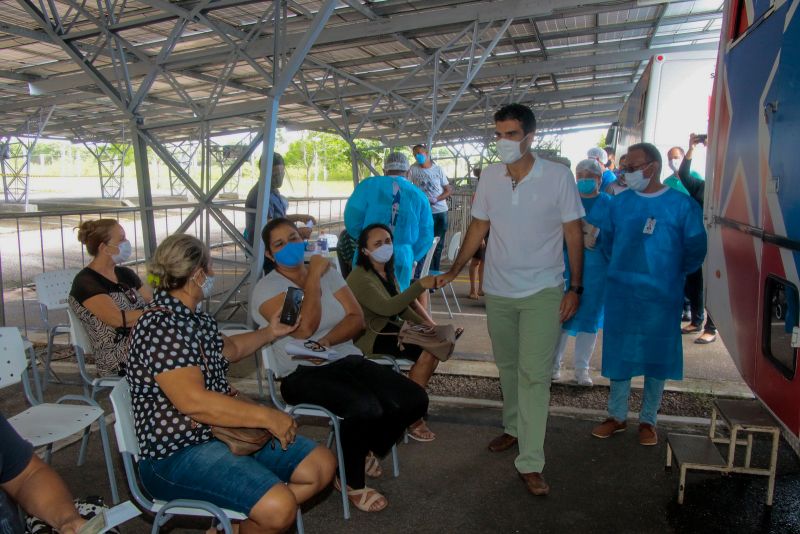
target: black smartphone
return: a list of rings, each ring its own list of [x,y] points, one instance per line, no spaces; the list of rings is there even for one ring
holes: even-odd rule
[[[705,146],[707,143],[707,134],[699,134],[696,136],[696,140],[699,142],[704,144]]]
[[[293,325],[296,323],[304,296],[304,293],[302,289],[294,287],[290,287],[287,291],[280,317],[280,322],[287,325]]]

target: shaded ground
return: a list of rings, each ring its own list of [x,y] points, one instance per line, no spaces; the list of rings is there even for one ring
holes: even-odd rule
[[[639,446],[634,432],[630,431],[602,441],[588,436],[594,422],[555,416],[550,418],[546,446],[548,462],[545,472],[553,491],[547,498],[535,498],[527,494],[515,473],[513,451],[491,455],[484,447],[500,430],[500,415],[497,409],[432,406],[431,426],[437,433],[437,440],[429,444],[400,444],[401,476],[396,479],[386,476],[373,484],[391,501],[388,510],[375,515],[354,511],[350,521],[342,520],[339,494],[329,490],[306,508],[304,515],[306,532],[338,534],[347,532],[392,533],[411,532],[426,533],[603,532],[626,533],[783,533],[800,531],[800,520],[797,513],[800,490],[800,464],[786,445],[780,452],[775,504],[770,512],[764,505],[766,479],[709,475],[690,475],[684,506],[675,504],[677,473],[664,471],[664,443],[648,448]],[[92,436],[89,460],[83,468],[76,468],[77,444],[55,454],[54,465],[76,495],[109,494],[96,434]],[[148,519],[142,516],[125,525],[123,532],[139,534],[150,531]],[[166,529],[176,533],[208,525],[175,520]],[[5,391],[0,393],[0,411],[6,413],[19,402]],[[317,439],[324,438],[324,428],[304,425],[301,432]],[[759,440],[755,448],[758,461],[764,461],[767,445]],[[125,485],[118,461],[118,484]]]

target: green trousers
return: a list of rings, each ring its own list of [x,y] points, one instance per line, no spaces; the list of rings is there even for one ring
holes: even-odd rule
[[[486,294],[486,305],[489,333],[503,393],[503,423],[505,432],[518,438],[519,454],[514,463],[520,473],[541,472],[545,464],[543,448],[549,407],[551,377],[554,354],[561,332],[559,316],[559,309],[563,294],[562,288],[556,287],[545,289],[525,298],[507,298]]]

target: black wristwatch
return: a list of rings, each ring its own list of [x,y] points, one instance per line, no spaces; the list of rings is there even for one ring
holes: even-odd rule
[[[571,291],[577,294],[577,295],[581,295],[584,291],[584,287],[582,286],[570,286],[567,291]]]

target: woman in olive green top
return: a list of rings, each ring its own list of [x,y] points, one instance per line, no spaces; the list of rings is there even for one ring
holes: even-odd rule
[[[416,361],[409,371],[409,378],[422,387],[426,387],[438,364],[438,360],[431,354],[418,346],[406,345],[402,349],[398,346],[397,333],[405,320],[420,324],[433,324],[417,300],[424,291],[435,287],[435,277],[429,276],[416,281],[405,291],[400,294],[394,275],[392,233],[386,225],[374,224],[365,228],[359,237],[357,265],[347,278],[348,284],[363,310],[367,327],[362,335],[354,343],[366,354],[383,354]],[[436,436],[427,426],[425,420],[421,419],[409,428],[409,437],[419,441],[432,441]]]

